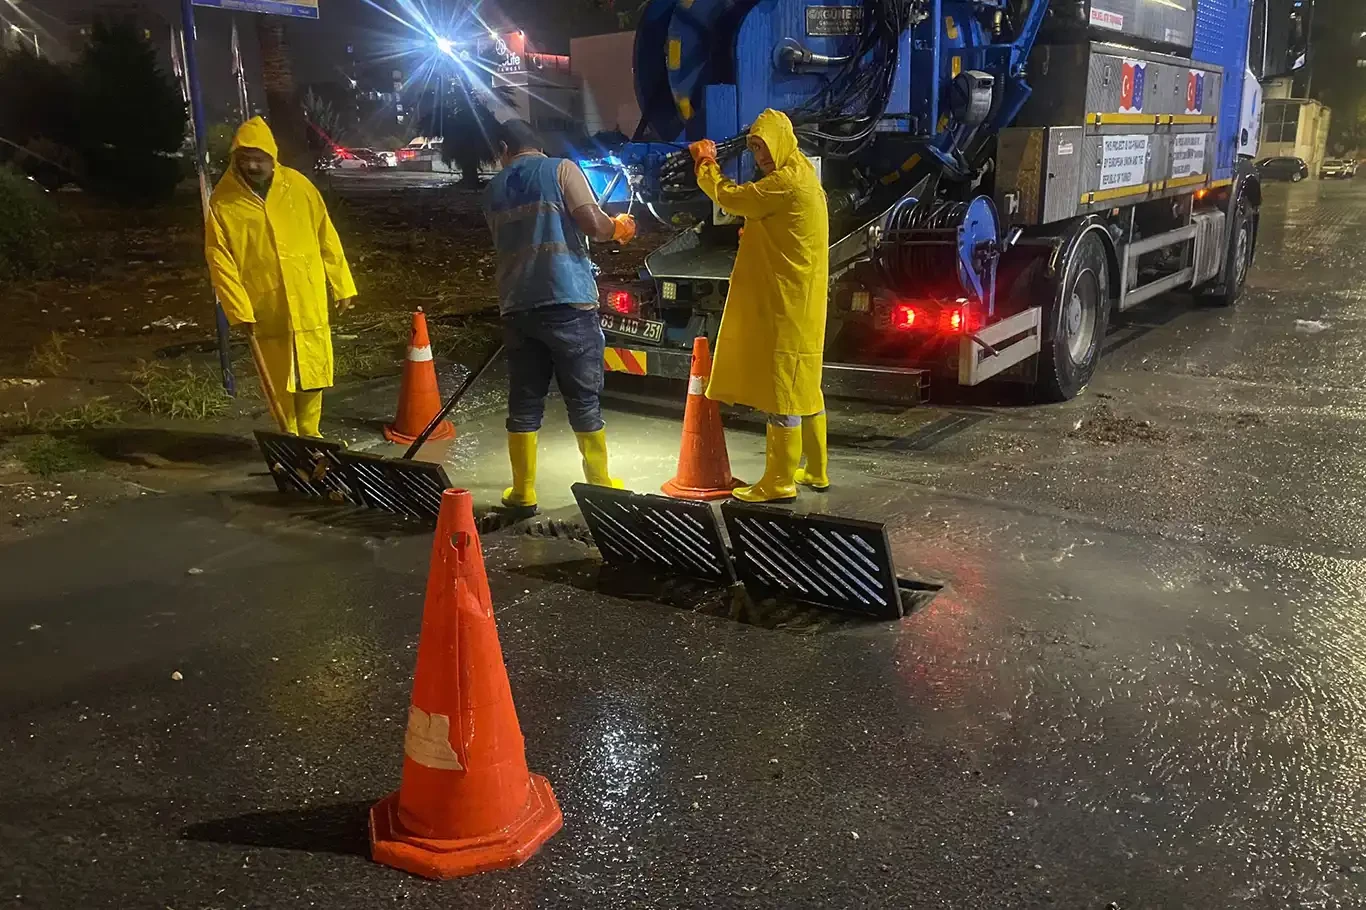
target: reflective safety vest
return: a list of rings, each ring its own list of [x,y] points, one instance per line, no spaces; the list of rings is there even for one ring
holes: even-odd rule
[[[557,304],[597,304],[599,299],[586,239],[567,211],[556,172],[562,160],[530,154],[515,160],[497,174],[486,189],[485,208],[497,255],[497,282],[502,315]]]

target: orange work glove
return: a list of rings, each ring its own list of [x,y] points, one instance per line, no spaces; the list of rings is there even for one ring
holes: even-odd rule
[[[620,214],[612,218],[614,226],[613,240],[623,245],[628,244],[633,240],[637,232],[636,220],[630,214]]]
[[[716,161],[718,152],[715,142],[708,140],[703,140],[693,143],[688,147],[695,163],[695,167],[700,167],[702,162],[707,160]]]

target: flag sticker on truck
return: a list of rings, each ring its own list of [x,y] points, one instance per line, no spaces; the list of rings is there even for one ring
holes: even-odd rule
[[[1203,114],[1206,83],[1206,73],[1200,71],[1190,70],[1188,76],[1185,114],[1190,115]]]
[[[1145,104],[1147,75],[1147,64],[1143,62],[1134,60],[1125,60],[1122,67],[1120,109],[1120,113],[1141,113]]]
[[[1145,134],[1102,137],[1103,147],[1100,186],[1101,191],[1145,184],[1149,151],[1150,136]]]

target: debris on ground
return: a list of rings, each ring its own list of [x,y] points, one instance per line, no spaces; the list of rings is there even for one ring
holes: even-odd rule
[[[160,319],[153,321],[149,324],[152,327],[161,328],[173,331],[177,331],[189,327],[197,327],[197,322],[189,319],[167,316]]]
[[[1330,325],[1325,322],[1317,320],[1311,320],[1297,319],[1295,322],[1295,328],[1297,332],[1308,334],[1316,334],[1329,329]]]
[[[1107,402],[1099,402],[1089,414],[1077,421],[1068,435],[1094,444],[1106,446],[1133,443],[1164,443],[1171,439],[1171,432],[1155,427],[1150,420],[1142,420],[1116,414]]]

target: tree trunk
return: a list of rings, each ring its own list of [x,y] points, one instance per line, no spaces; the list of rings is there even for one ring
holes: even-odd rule
[[[256,27],[262,60],[263,84],[271,128],[279,145],[280,162],[290,167],[309,173],[315,168],[308,149],[306,124],[302,105],[294,80],[284,20],[278,16],[257,14]]]

